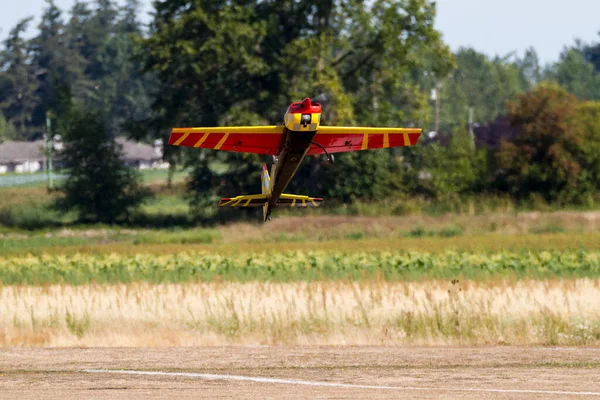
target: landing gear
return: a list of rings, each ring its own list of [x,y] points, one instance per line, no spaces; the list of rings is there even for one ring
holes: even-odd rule
[[[328,153],[326,149],[321,145],[320,144],[313,141],[310,143],[322,149],[326,156],[327,160],[328,163],[333,165],[334,163],[334,157],[332,154]]]

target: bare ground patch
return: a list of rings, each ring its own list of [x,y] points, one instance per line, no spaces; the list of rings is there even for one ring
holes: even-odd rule
[[[45,349],[0,349],[0,382],[2,398],[68,399],[77,398],[240,398],[458,398],[464,399],[487,398],[586,398],[600,392],[600,348],[476,347],[210,347],[204,348],[137,349],[133,348]],[[172,371],[273,378],[361,385],[394,387],[399,389],[316,387],[289,384],[249,382],[178,377],[96,374],[80,372],[90,368],[99,369],[159,371]],[[589,392],[588,396],[576,395],[581,392]]]

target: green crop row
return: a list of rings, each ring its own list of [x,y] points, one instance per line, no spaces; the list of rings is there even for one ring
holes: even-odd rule
[[[404,252],[370,252],[354,253],[315,251],[288,251],[273,253],[243,253],[231,255],[220,255],[204,252],[190,252],[157,256],[149,254],[127,255],[103,254],[48,255],[0,258],[0,281],[5,285],[66,283],[70,284],[147,282],[156,283],[223,280],[242,281],[311,281],[327,279],[383,279],[392,281],[430,279],[487,279],[495,277],[537,278],[562,277],[600,277],[600,251],[575,251],[503,252],[491,254],[449,251],[440,253]]]

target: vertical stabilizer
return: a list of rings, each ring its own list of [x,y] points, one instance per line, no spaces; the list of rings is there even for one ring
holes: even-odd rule
[[[270,195],[271,191],[271,181],[267,166],[266,164],[263,164],[261,176],[261,186],[262,194]],[[263,221],[267,221],[270,213],[268,200],[263,206]]]

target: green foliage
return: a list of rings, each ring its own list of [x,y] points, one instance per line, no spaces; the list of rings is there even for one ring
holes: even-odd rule
[[[86,312],[79,318],[75,313],[71,313],[68,309],[65,316],[65,320],[67,328],[71,333],[81,339],[89,330],[91,326],[91,319],[88,313]]]
[[[15,138],[17,134],[16,129],[13,124],[7,121],[2,112],[1,110],[0,113],[0,143],[6,140],[11,140]]]
[[[593,64],[597,73],[600,73],[600,43],[597,43],[586,46],[583,50],[583,53],[586,59]]]
[[[81,220],[111,223],[128,218],[133,210],[137,208],[149,194],[147,190],[138,183],[138,176],[135,171],[127,167],[121,159],[121,151],[111,135],[106,128],[101,118],[91,113],[76,113],[72,118],[64,140],[65,149],[62,154],[64,164],[69,171],[69,175],[59,189],[64,196],[57,200],[57,207],[62,210],[73,210],[77,212]]]
[[[287,102],[309,96],[322,96],[325,107],[323,119],[326,124],[370,124],[394,126],[427,120],[427,92],[414,77],[424,67],[430,74],[445,73],[451,63],[451,55],[433,26],[435,6],[423,0],[399,1],[377,1],[369,6],[354,1],[315,3],[309,1],[247,2],[243,8],[236,4],[179,0],[157,4],[157,13],[151,27],[151,36],[142,43],[146,68],[157,75],[160,83],[156,95],[154,127],[170,127],[174,125],[208,125],[241,123],[248,118],[272,123],[280,120]],[[260,158],[205,152],[191,177],[190,188],[199,193],[231,195],[258,187]],[[384,194],[391,164],[389,154],[342,155],[336,168],[345,183],[333,179],[327,180],[346,191],[327,190],[336,198],[348,200],[364,196],[370,198]],[[311,160],[310,167],[300,170],[298,181],[320,182],[324,177],[320,162]],[[216,163],[230,166],[223,172],[211,168]],[[200,199],[193,193],[195,208]],[[192,155],[191,165],[198,163]],[[428,53],[427,63],[421,56]]]
[[[32,115],[38,101],[36,94],[39,84],[35,78],[35,66],[28,63],[31,53],[31,48],[23,37],[32,18],[26,18],[18,23],[16,27],[11,30],[8,37],[4,42],[4,49],[0,54],[0,107],[8,121],[15,126],[20,138],[28,138],[30,133],[28,126],[32,119]]]
[[[589,204],[593,204],[592,194],[597,193],[600,189],[600,102],[584,102],[579,105],[576,112],[576,116],[572,122],[577,130],[578,134],[581,138],[581,145],[579,148],[578,158],[582,167],[577,188],[577,192],[583,201]]]
[[[581,150],[585,144],[573,121],[576,116],[578,105],[577,99],[555,84],[545,83],[535,88],[532,92],[523,95],[509,105],[508,117],[512,126],[518,130],[519,134],[515,139],[503,142],[498,154],[499,165],[508,190],[517,196],[523,198],[537,193],[549,201],[557,201],[567,202],[576,200],[579,179],[582,172],[581,157]]]
[[[600,100],[600,74],[595,69],[593,64],[586,60],[580,49],[567,49],[561,56],[561,58],[551,71],[550,76],[558,81],[565,89],[579,98],[585,100]]]
[[[441,81],[441,93],[440,124],[442,131],[457,128],[461,129],[466,125],[469,115],[469,109],[473,108],[473,122],[482,123],[493,120],[499,115],[505,112],[505,102],[528,89],[531,80],[539,79],[539,66],[536,53],[532,50],[528,52],[523,60],[514,60],[509,57],[490,59],[485,55],[474,50],[461,48],[455,55],[457,67],[447,79]]]
[[[369,200],[380,200],[387,197],[391,194],[390,177],[388,169],[391,164],[390,152],[381,151],[383,152],[373,152],[361,154],[359,152],[347,153],[337,158],[335,166],[327,171],[327,174],[323,176],[323,190],[326,197],[340,200],[344,202],[353,202],[360,199]]]
[[[73,102],[83,108],[101,109],[105,111],[105,122],[113,132],[122,132],[125,122],[146,119],[150,111],[149,89],[153,83],[151,75],[145,76],[139,73],[140,65],[134,58],[138,46],[134,38],[141,34],[140,25],[134,14],[140,3],[136,0],[129,0],[121,10],[115,8],[112,1],[96,0],[93,5],[79,1],[75,2],[67,22],[63,18],[63,14],[53,0],[47,0],[36,37],[27,40],[22,37],[32,19],[22,20],[11,32],[0,54],[0,110],[16,128],[20,139],[29,139],[41,136],[44,132],[46,117],[50,118],[60,134],[68,123],[68,107]]]
[[[523,55],[489,56],[465,47],[452,55],[435,26],[436,4],[426,0],[378,0],[367,2],[351,0],[317,2],[302,0],[224,2],[203,0],[171,0],[154,2],[155,14],[147,32],[137,18],[140,0],[128,0],[120,7],[110,0],[78,1],[65,13],[51,0],[47,0],[35,37],[24,38],[31,19],[22,20],[11,30],[0,51],[0,140],[40,138],[45,132],[45,119],[51,118],[54,133],[63,134],[70,130],[70,106],[103,110],[102,118],[107,130],[117,136],[126,132],[137,139],[159,138],[164,140],[172,126],[257,125],[279,123],[288,103],[306,97],[318,98],[324,106],[322,123],[331,125],[414,126],[432,130],[436,116],[432,89],[440,88],[438,139],[428,146],[424,137],[416,148],[339,155],[333,169],[320,157],[307,158],[288,191],[327,197],[333,203],[349,203],[346,212],[359,214],[384,197],[422,198],[443,207],[462,208],[463,196],[509,194],[535,206],[571,202],[592,206],[599,183],[596,104],[591,103],[539,116],[535,123],[513,122],[513,126],[523,130],[518,138],[504,144],[497,158],[489,155],[497,149],[474,148],[465,132],[472,109],[474,126],[484,126],[507,112],[506,101],[517,103],[544,78],[557,81],[565,90],[583,100],[600,101],[600,44],[576,42],[563,52],[558,62],[542,71],[536,51],[530,48]],[[199,222],[226,220],[240,214],[238,210],[215,210],[218,197],[260,192],[260,166],[269,159],[254,155],[185,150],[166,145],[164,157],[172,164],[172,174],[178,165],[191,166],[188,184],[192,216]],[[175,219],[156,214],[146,219],[138,214],[140,224],[177,223]],[[2,219],[35,225],[33,212],[27,219],[6,211]],[[255,209],[241,215],[253,218]],[[541,121],[542,117],[568,122]],[[396,212],[403,213],[406,206],[399,205]],[[532,107],[525,113],[536,114]]]
[[[64,283],[78,285],[93,283],[107,284],[139,282],[168,283],[220,280],[237,281],[317,281],[325,279],[339,280],[384,279],[390,281],[433,279],[486,279],[502,277],[508,278],[597,277],[600,272],[600,253],[596,251],[543,251],[483,253],[446,251],[438,253],[395,251],[348,252],[335,251],[288,251],[267,253],[240,253],[233,255],[220,255],[203,252],[183,252],[159,256],[143,254],[130,256],[83,254],[55,256],[35,256],[0,258],[0,280],[6,285],[28,284],[41,285]],[[89,326],[84,320],[72,321],[74,328]],[[447,236],[453,236],[455,232],[447,231]]]
[[[487,179],[486,174],[488,170],[486,150],[476,150],[472,137],[463,130],[457,131],[452,134],[450,144],[446,147],[436,143],[431,145],[423,152],[422,169],[420,180],[420,186],[422,191],[431,197],[436,198],[452,197],[484,190]]]

